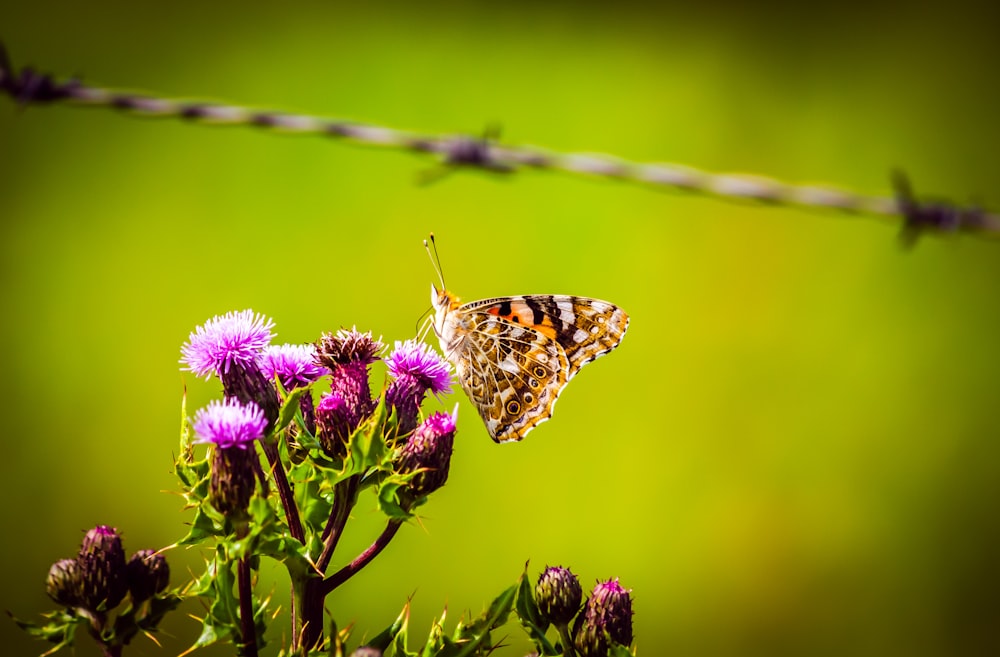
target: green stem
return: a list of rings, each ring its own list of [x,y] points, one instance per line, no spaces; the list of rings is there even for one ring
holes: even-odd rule
[[[563,645],[563,657],[576,657],[577,654],[570,635],[568,624],[565,623],[556,625]]]

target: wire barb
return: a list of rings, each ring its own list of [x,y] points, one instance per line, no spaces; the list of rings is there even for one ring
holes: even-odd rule
[[[917,202],[905,174],[894,172],[891,178],[896,197],[873,197],[825,187],[791,184],[762,176],[712,173],[677,164],[632,162],[605,154],[562,153],[529,146],[500,145],[498,126],[490,125],[480,137],[465,135],[430,135],[344,120],[257,110],[244,107],[152,97],[83,85],[76,77],[62,82],[26,67],[17,74],[0,42],[0,89],[21,106],[62,100],[92,106],[104,106],[150,117],[176,117],[184,120],[215,125],[244,125],[288,133],[318,135],[436,156],[441,166],[418,175],[420,183],[432,182],[455,170],[474,169],[507,174],[526,168],[581,174],[732,200],[757,202],[772,205],[830,209],[847,213],[902,219],[901,240],[911,247],[924,233],[951,234],[960,232],[1000,236],[1000,217],[977,206],[964,207],[946,202]]]

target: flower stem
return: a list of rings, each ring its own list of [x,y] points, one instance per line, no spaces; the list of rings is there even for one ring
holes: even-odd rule
[[[360,554],[353,561],[322,581],[322,589],[324,596],[327,595],[349,579],[374,559],[390,542],[402,524],[403,519],[390,519],[386,527],[373,544]]]
[[[256,631],[253,615],[253,608],[251,578],[251,571],[249,557],[245,557],[239,560],[237,574],[240,611],[242,654],[248,657],[258,657],[257,645]]]
[[[270,466],[271,474],[274,479],[285,514],[291,536],[304,545],[305,541],[303,529],[294,497],[278,452],[278,448],[276,443],[268,440],[259,441]]]
[[[336,484],[334,502],[330,517],[323,533],[324,549],[317,563],[317,568],[321,573],[325,573],[339,541],[351,511],[356,501],[357,490],[361,475],[353,475],[347,479]]]
[[[577,654],[573,643],[569,633],[568,623],[557,624],[558,631],[563,645],[563,653],[564,657],[576,657]]]

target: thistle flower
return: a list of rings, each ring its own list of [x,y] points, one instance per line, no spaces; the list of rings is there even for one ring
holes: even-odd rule
[[[277,377],[285,390],[303,387],[329,373],[327,369],[316,362],[316,348],[314,344],[298,345],[284,344],[282,345],[268,345],[261,353],[261,369],[264,377],[271,381]],[[311,435],[316,433],[314,404],[311,391],[307,391],[298,399],[306,428]]]
[[[322,395],[319,403],[316,407],[316,421],[317,435],[324,452],[332,458],[343,458],[347,455],[348,443],[349,438],[354,429],[354,414],[340,392],[334,391]]]
[[[232,311],[222,316],[216,316],[190,334],[188,341],[182,347],[184,370],[193,371],[197,376],[207,378],[213,374],[220,377],[229,372],[234,365],[248,366],[259,364],[261,350],[270,343],[272,336],[270,329],[274,326],[272,320],[248,309],[240,312]]]
[[[447,480],[453,448],[453,441],[456,428],[456,417],[446,413],[439,412],[430,416],[415,429],[410,439],[402,448],[397,463],[397,470],[403,473],[417,473],[410,481],[410,492],[415,498],[428,495],[443,486]]]
[[[316,361],[331,371],[331,391],[338,393],[345,403],[350,412],[350,431],[353,432],[362,421],[371,415],[375,407],[369,387],[369,366],[379,358],[378,354],[383,348],[382,343],[372,337],[371,332],[362,333],[353,328],[349,330],[342,329],[335,333],[324,333],[317,347]]]
[[[580,608],[582,597],[582,589],[577,578],[568,568],[558,567],[548,567],[541,574],[535,589],[535,596],[538,607],[544,617],[554,624],[564,626],[568,624]]]
[[[389,373],[394,379],[386,393],[386,402],[396,409],[398,421],[398,434],[405,435],[413,430],[416,426],[419,408],[428,389],[436,395],[450,392],[453,381],[450,368],[446,361],[426,344],[411,340],[404,342],[396,341],[394,351],[386,360]]]
[[[234,447],[244,449],[263,436],[267,422],[261,409],[251,401],[245,405],[231,398],[224,401],[213,401],[206,407],[196,412],[194,422],[194,429],[197,437],[195,442],[211,443],[221,448],[229,448]]]
[[[111,610],[119,604],[127,591],[125,555],[121,540],[115,529],[108,526],[102,525],[89,530],[84,537],[78,557],[81,585],[80,599],[81,605],[94,612]]]
[[[55,602],[68,607],[74,607],[80,605],[82,600],[82,575],[80,570],[79,563],[76,559],[63,559],[51,565],[46,582],[46,592]]]
[[[318,364],[316,360],[316,348],[314,344],[284,344],[265,346],[260,354],[261,360],[261,371],[268,380],[273,380],[276,376],[286,390],[305,386],[317,380],[329,372],[327,368]]]
[[[222,402],[214,401],[196,413],[194,426],[197,437],[196,442],[208,442],[213,444],[209,498],[213,506],[221,513],[230,517],[244,516],[255,487],[255,477],[253,464],[256,454],[251,448],[254,442],[263,436],[267,421],[260,409],[251,402],[245,405],[231,398]]]
[[[609,651],[608,639],[616,643],[628,647],[633,640],[632,623],[632,604],[629,590],[623,589],[616,578],[605,582],[599,582],[585,605],[583,612],[577,616],[573,630],[573,643],[581,657],[604,657]]]
[[[184,367],[199,376],[217,375],[223,383],[225,395],[245,403],[252,401],[263,410],[269,426],[277,419],[280,407],[276,391],[268,379],[261,371],[261,351],[271,341],[273,321],[249,310],[215,317],[196,329],[182,348]]]
[[[168,586],[170,573],[168,564],[164,556],[152,550],[147,549],[135,552],[128,562],[126,572],[129,592],[134,603],[137,604],[163,591]]]

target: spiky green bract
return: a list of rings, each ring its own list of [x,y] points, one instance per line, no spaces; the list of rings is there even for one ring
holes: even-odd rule
[[[597,584],[574,624],[573,633],[573,644],[581,657],[605,657],[613,645],[629,646],[633,640],[632,627],[632,603],[629,591],[623,588],[615,578]]]
[[[580,607],[582,599],[582,589],[577,578],[568,568],[558,567],[548,567],[543,571],[538,580],[535,590],[535,598],[539,610],[546,619],[556,625],[566,625],[573,619]]]
[[[82,574],[77,559],[63,559],[53,564],[48,574],[46,582],[46,592],[52,599],[63,606],[72,607],[80,605],[82,601]]]
[[[239,601],[235,592],[236,587],[235,562],[224,545],[219,545],[216,549],[215,557],[206,563],[205,573],[192,584],[189,593],[204,598],[207,603],[207,610],[202,620],[202,632],[190,649],[203,647],[222,641],[240,643],[240,632]],[[269,600],[259,600],[255,595],[253,598],[254,620],[259,649],[264,646],[263,636],[266,628],[264,624],[265,612]]]
[[[81,605],[93,612],[107,611],[117,607],[127,593],[126,564],[125,554],[120,536],[114,528],[101,524],[87,532],[82,543],[78,558],[82,586],[80,596]]]

